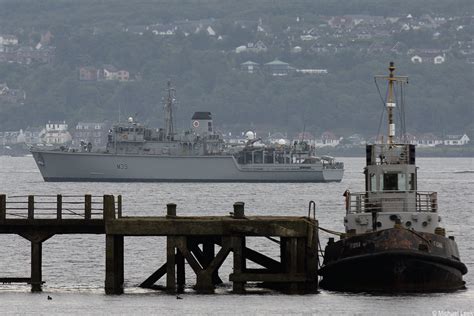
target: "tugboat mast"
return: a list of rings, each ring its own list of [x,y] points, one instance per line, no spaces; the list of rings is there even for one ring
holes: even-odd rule
[[[164,105],[165,111],[165,138],[168,140],[173,140],[174,133],[173,116],[173,105],[175,98],[175,88],[171,87],[171,82],[172,81],[168,80],[167,87],[167,98]]]
[[[393,144],[395,135],[395,125],[393,117],[393,110],[396,106],[394,98],[394,84],[398,82],[402,83],[408,83],[408,77],[404,76],[395,76],[394,73],[395,69],[394,62],[390,62],[389,69],[388,67],[390,73],[388,77],[382,76],[376,76],[376,80],[378,78],[386,79],[388,82],[388,94],[387,98],[386,105],[388,116],[388,144]]]

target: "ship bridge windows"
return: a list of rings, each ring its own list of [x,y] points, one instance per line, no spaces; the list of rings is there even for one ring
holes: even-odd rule
[[[390,171],[380,172],[374,171],[376,172],[370,172],[367,178],[368,191],[374,192],[381,191],[416,191],[416,175],[415,173],[399,171]]]
[[[387,172],[383,174],[382,174],[380,178],[380,186],[383,191],[405,191],[409,188],[407,187],[412,185],[407,183],[407,178],[405,173],[397,172]]]

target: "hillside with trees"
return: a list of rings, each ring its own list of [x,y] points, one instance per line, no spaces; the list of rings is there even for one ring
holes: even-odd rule
[[[386,73],[389,60],[396,62],[398,73],[411,77],[405,93],[408,131],[415,133],[435,132],[441,134],[467,132],[474,136],[473,89],[474,65],[457,55],[456,42],[468,42],[473,27],[472,8],[468,0],[455,1],[407,0],[398,2],[369,0],[351,1],[346,6],[330,0],[308,1],[188,1],[182,3],[167,1],[26,0],[22,1],[0,0],[0,34],[14,34],[20,44],[39,51],[38,44],[44,42],[54,51],[49,59],[38,60],[32,57],[25,62],[0,62],[0,82],[25,93],[26,97],[20,102],[0,98],[0,130],[11,130],[40,125],[50,120],[83,121],[116,121],[120,117],[135,116],[140,120],[155,126],[162,125],[162,99],[167,80],[171,79],[177,90],[178,105],[176,118],[178,127],[188,127],[193,111],[212,111],[216,125],[223,131],[239,132],[251,128],[267,132],[282,132],[295,133],[303,130],[316,134],[329,130],[342,135],[357,133],[376,135],[383,106],[373,80],[373,75]],[[391,17],[405,17],[409,14],[416,18],[425,14],[446,19],[438,29],[412,29],[370,39],[370,44],[364,36],[359,41],[341,41],[341,49],[325,51],[318,50],[316,43],[325,43],[326,50],[329,36],[351,38],[350,31],[329,30],[328,18],[345,15]],[[283,76],[275,76],[263,71],[249,73],[241,70],[241,64],[249,60],[262,65],[276,59],[288,62],[294,69],[326,69],[328,74],[312,75],[296,72]],[[105,65],[113,65],[128,72],[131,80],[79,80],[79,69],[86,66],[101,70]],[[412,63],[406,52],[413,47],[420,49],[450,47],[445,63]],[[260,41],[266,44],[266,51],[236,53],[236,47]],[[377,50],[367,53],[378,42],[391,47],[396,43],[405,48],[404,52]],[[192,21],[198,21],[205,26],[201,31],[185,31]],[[314,29],[315,39],[310,45],[299,38]],[[173,35],[158,35],[159,29],[173,25]]]

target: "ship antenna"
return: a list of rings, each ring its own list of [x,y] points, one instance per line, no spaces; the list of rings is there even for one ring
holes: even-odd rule
[[[376,76],[376,78],[382,78],[388,80],[388,93],[387,98],[386,105],[388,116],[388,144],[393,144],[395,136],[395,125],[393,117],[393,110],[396,106],[394,95],[394,84],[398,82],[402,84],[408,82],[408,78],[405,76],[395,76],[394,73],[395,69],[394,62],[390,62],[389,67],[389,77],[381,76]]]
[[[168,80],[167,85],[167,98],[165,102],[164,109],[165,107],[165,137],[168,141],[173,139],[174,132],[173,119],[173,104],[175,100],[175,89],[171,86],[171,82],[172,81]]]
[[[389,80],[389,88],[387,101],[388,119],[388,144],[392,144],[393,143],[393,139],[395,136],[395,124],[393,118],[393,109],[396,105],[394,101],[394,97],[393,93],[394,87],[394,73],[395,69],[394,62],[390,62],[389,69],[389,73],[390,71],[388,82]]]

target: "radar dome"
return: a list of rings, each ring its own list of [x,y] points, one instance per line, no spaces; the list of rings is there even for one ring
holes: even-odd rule
[[[128,120],[129,123],[133,123],[133,117],[129,117]]]
[[[287,141],[286,140],[282,138],[283,139],[279,139],[278,142],[279,145],[286,145],[287,143]]]
[[[247,131],[245,134],[246,139],[251,140],[255,139],[255,133],[251,131]]]

